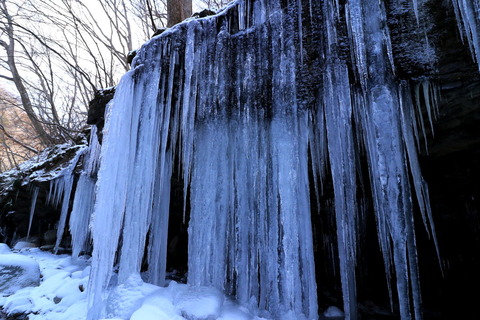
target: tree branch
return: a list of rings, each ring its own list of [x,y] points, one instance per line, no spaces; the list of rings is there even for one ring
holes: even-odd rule
[[[0,124],[0,129],[5,135],[7,137],[17,144],[30,151],[38,154],[39,151],[32,147],[18,140],[7,132],[2,124]]]
[[[15,80],[11,77],[6,76],[2,75],[0,75],[0,79],[1,78],[11,81],[13,81]]]

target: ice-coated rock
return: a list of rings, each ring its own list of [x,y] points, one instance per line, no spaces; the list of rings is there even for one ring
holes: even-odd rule
[[[22,288],[30,286],[38,286],[40,282],[40,273],[39,264],[34,260],[19,254],[0,254],[0,294],[11,294]]]
[[[3,243],[0,243],[0,254],[6,254],[11,253],[11,249],[10,248],[7,244]]]

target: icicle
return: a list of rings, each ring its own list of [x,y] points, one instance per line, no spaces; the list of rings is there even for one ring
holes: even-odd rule
[[[354,65],[358,74],[360,83],[361,83],[363,88],[366,88],[366,80],[368,76],[366,57],[366,51],[364,35],[364,24],[362,10],[362,0],[354,0],[348,2],[345,9],[347,18],[346,21],[350,38],[353,44],[352,52],[353,52],[352,60],[355,61]],[[333,20],[330,25],[330,28],[334,29]]]
[[[193,76],[194,62],[197,61],[195,53],[195,32],[199,32],[199,25],[196,21],[192,21],[188,26],[186,39],[185,58],[185,77],[184,92],[181,119],[180,137],[181,143],[182,167],[183,171],[184,191],[184,202],[183,214],[185,219],[188,186],[190,181],[190,175],[192,166],[193,148],[194,125],[195,113],[195,103],[197,92],[197,77]]]
[[[90,233],[89,227],[90,219],[94,207],[95,199],[95,181],[93,177],[96,174],[100,148],[100,144],[98,142],[96,131],[96,126],[91,126],[89,147],[87,152],[84,157],[84,162],[82,170],[75,189],[75,194],[71,213],[70,214],[69,227],[70,233],[72,236],[72,256],[78,257],[85,245]]]
[[[402,83],[400,89],[399,97],[400,101],[401,113],[402,133],[406,148],[409,163],[409,167],[413,180],[417,200],[425,227],[425,230],[432,236],[435,246],[438,260],[441,261],[440,251],[436,235],[430,203],[428,189],[427,185],[422,176],[419,163],[411,128],[412,128],[414,122],[413,117],[413,111],[411,107],[412,103],[409,92],[409,87],[404,83]]]
[[[434,135],[433,116],[432,117],[433,111],[436,107],[433,105],[434,101],[431,96],[430,91],[430,83],[427,81],[423,81],[421,85],[422,85],[424,99],[425,101],[425,105],[427,112],[431,130],[432,132],[432,136]]]
[[[357,239],[356,234],[358,228],[356,194],[356,174],[352,125],[352,106],[350,100],[350,90],[348,80],[348,71],[345,64],[339,61],[331,64],[324,75],[324,104],[327,128],[329,153],[334,187],[337,234],[338,247],[344,304],[344,308],[346,319],[357,320],[355,272]]]
[[[90,216],[93,211],[95,196],[95,181],[85,174],[81,174],[77,183],[74,201],[69,222],[69,229],[72,236],[72,257],[78,257],[86,242],[89,234],[89,228]]]
[[[122,225],[125,206],[128,181],[129,175],[125,172],[131,163],[130,158],[135,149],[131,145],[131,138],[134,133],[127,129],[132,127],[132,118],[134,94],[134,78],[135,69],[128,72],[122,79],[117,87],[113,104],[116,112],[112,112],[112,107],[107,106],[106,122],[104,129],[104,136],[101,153],[102,163],[99,170],[95,208],[92,218],[92,236],[94,244],[92,255],[93,261],[89,280],[88,313],[88,320],[100,319],[103,306],[102,295],[110,281]]]
[[[62,176],[56,179],[55,194],[55,202],[58,204],[60,198],[62,195],[62,203],[60,216],[59,221],[57,227],[57,236],[55,245],[54,252],[57,253],[61,243],[63,236],[68,214],[69,213],[70,203],[71,194],[74,182],[74,170],[77,164],[79,159],[87,150],[87,148],[81,148],[76,154],[66,169],[62,172]]]
[[[154,200],[153,214],[149,243],[150,243],[148,255],[149,267],[148,272],[151,283],[161,286],[165,284],[165,279],[168,233],[168,225],[170,198],[170,188],[172,164],[171,153],[169,152],[165,158],[165,171],[161,174],[157,172]]]
[[[415,97],[416,101],[415,102],[416,109],[416,113],[417,117],[415,117],[420,124],[420,126],[422,130],[422,134],[424,139],[425,151],[428,152],[427,141],[427,136],[425,128],[425,123],[423,115],[421,108],[422,104],[421,103],[420,86],[422,85],[418,84],[420,85],[415,86]],[[418,137],[417,139],[417,143],[419,146],[418,141]]]
[[[458,25],[461,35],[466,37],[472,56],[474,60],[477,64],[480,72],[480,0],[452,0]]]
[[[168,203],[162,203],[169,198],[169,183],[172,170],[172,152],[169,148],[176,145],[176,141],[171,139],[177,134],[170,134],[170,118],[172,113],[174,77],[178,66],[178,57],[177,48],[169,40],[161,43],[152,43],[141,54],[146,55],[144,64],[136,64],[133,69],[122,78],[106,118],[105,133],[101,154],[102,162],[98,173],[97,195],[92,224],[92,236],[94,244],[92,268],[89,285],[89,309],[88,319],[97,319],[102,314],[103,302],[102,294],[109,284],[120,237],[121,241],[118,282],[126,281],[130,275],[139,273],[144,252],[148,229],[152,232],[165,231],[168,223]],[[152,267],[151,275],[155,283],[163,283],[166,254],[165,234],[157,235],[152,234],[150,238],[160,243],[150,243],[149,253],[152,258],[162,260]],[[163,54],[169,63],[163,63],[159,56]]]
[[[139,273],[144,252],[146,237],[152,218],[152,205],[154,198],[156,178],[163,180],[163,176],[166,170],[165,165],[165,154],[167,147],[167,141],[171,109],[173,80],[176,62],[176,56],[168,42],[163,45],[164,53],[171,57],[167,68],[160,68],[151,72],[147,71],[150,77],[138,82],[135,93],[137,106],[134,110],[133,118],[135,122],[132,127],[136,132],[132,138],[134,157],[129,165],[127,192],[129,199],[126,204],[125,209],[122,244],[118,278],[120,283],[126,281],[131,274]],[[164,88],[166,99],[163,98],[164,93],[158,91],[159,86]],[[171,180],[169,175],[166,180]],[[162,213],[169,215],[167,211]],[[163,260],[167,257],[159,257]],[[168,217],[164,218],[168,222]]]
[[[61,193],[59,190],[59,194],[63,194],[60,217],[57,227],[57,236],[54,251],[56,253],[58,252],[63,236],[66,221],[68,213],[69,206],[71,193],[73,185],[73,181],[74,179],[73,174],[67,174],[59,178],[62,182],[59,182]]]
[[[39,191],[39,187],[35,186],[33,191],[31,207],[30,206],[29,222],[27,234],[27,242],[30,234],[32,223],[36,205],[38,195]]]
[[[413,160],[416,154],[411,125],[407,129],[402,123],[402,99],[398,96],[402,88],[395,81],[391,72],[388,50],[389,37],[386,37],[383,20],[385,15],[383,6],[375,0],[367,0],[362,3],[364,14],[370,15],[364,19],[366,59],[369,65],[369,77],[367,81],[367,90],[362,93],[356,93],[355,106],[358,110],[365,142],[374,199],[378,237],[384,260],[388,283],[390,289],[391,270],[395,271],[396,284],[401,320],[412,319],[409,301],[413,301],[414,319],[421,319],[420,298],[413,218],[407,158],[413,161],[410,165],[415,179],[420,180]],[[426,198],[420,198],[421,206],[425,204]],[[414,107],[410,104],[404,107]]]
[[[415,16],[417,24],[418,26],[419,24],[419,17],[418,4],[418,0],[412,0],[413,9]]]

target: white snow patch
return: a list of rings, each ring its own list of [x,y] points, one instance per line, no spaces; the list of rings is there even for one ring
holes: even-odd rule
[[[325,317],[329,318],[340,317],[344,317],[344,312],[338,308],[334,306],[329,306],[323,314]]]
[[[261,313],[253,307],[248,309],[227,298],[218,290],[212,287],[196,287],[171,281],[166,288],[146,283],[142,280],[139,274],[132,274],[125,282],[114,287],[108,287],[109,293],[101,320],[251,320],[266,320],[255,315]],[[28,320],[86,320],[88,308],[87,301],[87,287],[90,270],[90,260],[84,257],[74,258],[68,255],[57,255],[34,248],[24,249],[19,253],[0,254],[0,262],[17,259],[37,265],[42,273],[41,283],[35,287],[26,287],[0,298],[0,306],[7,315],[28,315]],[[281,319],[298,319],[285,313]],[[9,248],[0,245],[0,248]]]
[[[15,245],[13,249],[14,250],[21,250],[27,248],[33,248],[37,246],[33,243],[25,241],[18,241]]]
[[[29,320],[85,320],[87,308],[86,301],[86,293],[84,289],[87,285],[88,279],[88,275],[83,277],[82,269],[85,269],[88,262],[84,259],[78,259],[74,260],[66,255],[55,255],[35,249],[24,249],[21,253],[4,255],[9,257],[16,256],[32,261],[41,271],[42,276],[42,281],[38,287],[27,287],[17,291],[4,299],[0,300],[4,312],[9,315],[18,314],[28,314]],[[4,259],[1,256],[0,260],[3,264]],[[75,273],[75,277],[71,276]]]
[[[187,286],[178,291],[174,299],[174,304],[181,312],[184,317],[188,319],[215,319],[220,316],[222,307],[225,299],[222,293],[215,288],[207,287],[197,287]]]
[[[108,318],[114,318],[129,319],[136,309],[140,307],[144,298],[159,287],[150,284],[144,283],[139,274],[131,274],[125,283],[119,285],[112,290],[107,300],[106,311]]]
[[[7,244],[3,243],[0,243],[0,254],[5,254],[12,253],[10,248]]]
[[[2,295],[11,294],[25,287],[38,285],[40,280],[40,272],[38,263],[32,259],[18,254],[0,254],[0,294]]]

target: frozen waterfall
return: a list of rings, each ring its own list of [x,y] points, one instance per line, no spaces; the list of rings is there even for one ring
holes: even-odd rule
[[[184,211],[188,210],[188,282],[195,286],[213,286],[236,298],[243,305],[260,310],[262,316],[278,319],[286,314],[295,319],[318,319],[315,265],[326,263],[314,260],[314,243],[312,231],[312,198],[321,192],[327,176],[331,177],[333,187],[338,254],[346,319],[357,319],[356,274],[361,219],[358,199],[361,171],[360,158],[366,159],[375,220],[392,306],[396,300],[402,320],[422,318],[413,210],[418,207],[428,233],[435,237],[427,187],[420,172],[417,156],[420,134],[425,132],[422,108],[427,110],[430,125],[435,111],[434,87],[424,78],[416,82],[399,79],[396,74],[386,8],[379,0],[323,1],[286,1],[246,0],[232,3],[228,9],[211,18],[189,20],[150,40],[139,50],[130,70],[121,80],[107,114],[92,218],[93,262],[90,280],[89,320],[101,318],[105,291],[112,281],[124,282],[132,274],[140,273],[145,251],[148,259],[148,281],[162,285],[165,275],[171,182],[173,172],[178,172],[184,183]],[[470,45],[478,52],[478,1],[453,0]],[[73,218],[85,227],[91,218],[83,212],[94,204],[81,199],[93,198],[92,171],[85,171],[78,183],[85,194],[75,198]],[[398,11],[420,24],[424,1],[398,1]],[[420,63],[431,63],[436,59],[426,40]],[[77,254],[86,239],[73,230]],[[113,277],[113,267],[118,264],[118,276]]]

